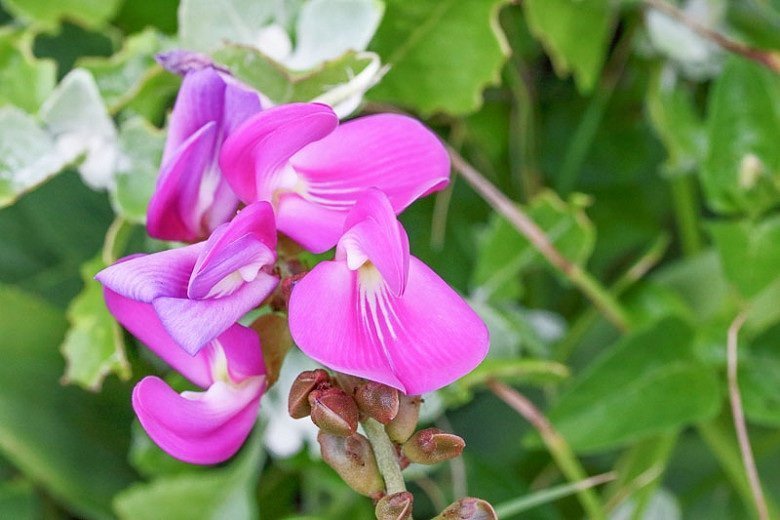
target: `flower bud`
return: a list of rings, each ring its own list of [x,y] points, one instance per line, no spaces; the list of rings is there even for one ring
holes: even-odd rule
[[[348,437],[333,435],[324,431],[320,431],[317,439],[320,446],[323,459],[328,465],[336,471],[345,483],[358,493],[368,496],[377,496],[384,491],[384,483],[375,460],[373,451],[367,439],[361,435],[356,433]]]
[[[481,499],[466,497],[457,501],[449,506],[432,520],[497,520],[498,518],[496,513],[492,506],[487,502]]]
[[[406,520],[411,519],[413,500],[413,495],[405,491],[390,495],[386,495],[376,504],[375,515],[377,520]]]
[[[309,403],[311,407],[311,419],[319,428],[334,435],[348,437],[356,432],[359,418],[359,412],[354,400],[339,388],[334,387],[321,390],[315,390],[309,393]]]
[[[360,411],[372,418],[383,424],[387,424],[397,415],[399,407],[399,394],[397,390],[386,385],[372,381],[368,381],[358,387],[355,394],[355,401]]]
[[[257,332],[261,342],[263,355],[266,368],[266,377],[267,387],[270,388],[278,379],[282,364],[293,343],[289,330],[287,318],[279,314],[272,312],[261,316],[251,324],[251,328]]]
[[[288,402],[288,411],[291,417],[298,419],[308,416],[311,412],[311,407],[309,403],[309,394],[317,387],[329,381],[329,375],[324,369],[317,369],[315,370],[305,371],[298,375],[291,387]]]
[[[422,401],[421,396],[408,396],[399,392],[399,406],[398,411],[394,418],[386,425],[386,431],[391,440],[397,443],[402,444],[415,432],[419,418],[419,412]]]
[[[460,455],[465,447],[465,441],[457,435],[444,432],[436,428],[428,428],[417,432],[409,439],[404,444],[402,449],[403,453],[410,461],[422,464],[434,464],[451,459]]]

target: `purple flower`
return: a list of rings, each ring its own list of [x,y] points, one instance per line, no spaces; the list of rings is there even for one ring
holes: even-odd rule
[[[123,260],[99,272],[96,277],[105,287],[126,298],[151,305],[164,328],[174,341],[191,354],[195,354],[205,345],[227,330],[246,313],[261,303],[276,287],[279,278],[270,273],[276,259],[276,233],[272,208],[267,202],[257,202],[246,207],[229,223],[216,228],[208,241],[149,255],[140,255]]]
[[[428,267],[410,254],[406,232],[396,218],[390,199],[379,190],[367,190],[345,218],[343,235],[338,243],[335,261],[321,262],[294,287],[289,304],[290,330],[297,345],[309,356],[332,369],[387,384],[412,395],[428,392],[449,384],[477,366],[487,353],[489,339],[486,326],[465,301]]]
[[[259,95],[230,76],[211,67],[191,70],[185,76],[170,119],[166,144],[156,190],[148,206],[147,228],[150,235],[156,238],[191,242],[204,239],[218,226],[228,221],[237,209],[239,201],[223,177],[218,164],[220,149],[227,136],[239,125],[252,115],[262,110]]]
[[[141,380],[134,389],[132,399],[133,407],[142,425],[149,435],[161,448],[174,457],[190,463],[209,464],[222,462],[237,452],[254,426],[259,409],[259,402],[266,388],[265,370],[258,335],[253,331],[238,324],[233,325],[193,356],[186,354],[168,334],[158,318],[152,305],[127,298],[105,288],[107,306],[118,321],[135,335],[160,357],[194,384],[206,390],[202,392],[188,391],[178,394],[158,377],[148,376]]]
[[[220,161],[223,173],[237,195],[245,202],[265,200],[274,204],[278,229],[313,252],[322,252],[334,246],[341,235],[346,216],[361,192],[373,187],[385,192],[395,213],[399,213],[416,199],[446,186],[449,179],[450,164],[447,152],[434,134],[414,119],[400,115],[384,114],[359,118],[339,126],[336,114],[325,105],[311,103],[278,106],[256,114],[230,135],[223,146]]]

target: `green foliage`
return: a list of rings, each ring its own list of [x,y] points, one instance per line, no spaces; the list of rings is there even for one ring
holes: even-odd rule
[[[549,412],[549,418],[576,451],[591,452],[611,448],[652,435],[676,429],[714,416],[720,408],[720,389],[713,371],[697,359],[693,347],[693,331],[685,323],[674,318],[666,318],[648,328],[629,335],[604,351],[585,372],[578,376]],[[683,393],[686,399],[677,399]]]
[[[0,328],[3,332],[0,347],[5,362],[0,367],[0,452],[36,482],[76,512],[94,518],[110,518],[112,497],[135,477],[125,461],[128,440],[129,410],[121,404],[130,396],[122,391],[93,396],[74,388],[61,387],[59,378],[63,372],[63,362],[54,346],[62,339],[66,324],[63,314],[36,298],[7,287],[0,287],[0,302],[4,311],[0,317]]]
[[[115,508],[120,519],[157,519],[162,517],[173,520],[189,520],[233,518],[257,518],[257,508],[254,498],[254,493],[264,454],[259,433],[255,433],[239,455],[227,466],[207,472],[200,472],[158,477],[148,484],[137,484],[117,496],[115,502]]]
[[[720,213],[757,215],[777,205],[780,192],[780,151],[774,138],[780,131],[780,78],[760,66],[738,58],[728,60],[722,75],[717,80],[710,98],[707,123],[709,144],[708,152],[700,174],[710,208]]]
[[[115,14],[122,0],[3,0],[3,4],[10,12],[24,21],[38,24],[48,27],[56,25],[60,20],[67,19],[74,20],[91,27],[100,27]]]
[[[520,283],[519,274],[534,267],[547,264],[539,252],[507,220],[495,214],[482,237],[472,283],[475,288],[473,292],[474,299],[483,300],[517,297],[520,293]],[[554,246],[571,262],[582,265],[587,261],[593,249],[595,238],[595,230],[582,209],[583,198],[576,196],[568,203],[564,202],[554,192],[548,191],[537,196],[529,205],[527,209],[528,214],[543,230]]]
[[[130,377],[130,368],[125,355],[123,333],[121,328],[108,311],[105,305],[101,284],[94,279],[94,275],[100,270],[107,266],[101,255],[83,266],[82,271],[84,289],[70,304],[67,315],[71,326],[61,347],[62,352],[68,363],[63,378],[64,382],[78,384],[86,389],[95,391],[99,390],[105,377],[111,373],[115,373],[125,380]]]
[[[530,29],[542,43],[549,54],[559,75],[573,73],[578,86],[582,92],[591,91],[596,85],[605,57],[612,31],[612,15],[609,0],[527,0],[523,5]]]
[[[392,103],[413,109],[425,115],[441,112],[464,114],[477,110],[482,104],[481,93],[488,86],[498,83],[500,70],[507,57],[507,46],[503,34],[497,30],[497,17],[499,9],[507,0],[474,0],[467,2],[455,0],[406,2],[402,0],[388,0],[385,18],[371,46],[391,68],[381,83],[371,91],[371,98],[378,101]]]
[[[0,0],[0,220],[0,518],[78,517],[82,518],[370,518],[374,505],[350,490],[328,466],[305,450],[292,457],[265,457],[261,442],[272,428],[258,428],[237,457],[220,466],[198,467],[174,459],[155,445],[132,416],[130,368],[137,379],[155,370],[177,389],[191,388],[145,349],[137,348],[106,310],[94,273],[126,252],[150,252],[170,245],[146,239],[142,228],[161,164],[166,121],[182,78],[156,64],[154,54],[178,48],[201,52],[276,104],[297,101],[329,102],[342,118],[359,111],[408,110],[419,116],[535,223],[563,257],[589,276],[591,293],[547,261],[532,243],[457,174],[447,190],[414,203],[401,215],[413,252],[464,295],[490,328],[491,352],[476,370],[426,399],[429,420],[466,438],[463,464],[405,471],[418,518],[430,518],[465,491],[530,519],[580,518],[588,514],[560,470],[560,453],[542,443],[533,425],[489,392],[493,379],[513,386],[548,417],[589,475],[612,471],[616,480],[592,491],[613,518],[747,518],[754,508],[725,392],[727,330],[739,314],[747,318],[738,336],[738,379],[753,449],[772,515],[780,511],[780,343],[780,219],[780,76],[759,62],[776,64],[780,53],[780,2],[674,1],[693,19],[753,48],[754,59],[731,54],[684,24],[640,2],[597,0],[160,0]],[[625,331],[606,321],[592,299],[609,298],[631,319]],[[333,256],[330,252],[303,259],[309,266]],[[301,422],[276,428],[297,437]],[[264,420],[278,421],[267,398]]]

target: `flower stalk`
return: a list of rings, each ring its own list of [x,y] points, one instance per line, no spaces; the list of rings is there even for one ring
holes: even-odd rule
[[[395,447],[387,434],[383,425],[374,419],[370,418],[366,418],[361,423],[365,433],[373,449],[379,470],[385,483],[385,490],[388,495],[402,492],[406,490],[404,479],[399,464]]]

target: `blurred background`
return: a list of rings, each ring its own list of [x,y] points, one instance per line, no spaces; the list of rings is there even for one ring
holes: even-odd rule
[[[154,62],[155,53],[181,48],[204,53],[275,103],[318,100],[333,105],[341,117],[392,110],[411,113],[433,128],[465,162],[447,190],[414,204],[402,217],[415,253],[467,298],[492,329],[491,354],[472,375],[426,398],[424,421],[466,438],[463,459],[432,467],[411,467],[406,473],[418,518],[428,518],[461,495],[479,496],[496,505],[501,518],[752,518],[765,503],[770,518],[780,514],[780,150],[780,3],[776,0],[444,0],[0,0],[0,354],[0,518],[293,518],[360,519],[373,517],[372,501],[353,492],[319,459],[309,423],[286,417],[285,393],[294,375],[312,364],[295,352],[288,358],[280,384],[264,399],[261,420],[247,444],[231,462],[205,469],[175,461],[155,447],[134,420],[129,397],[134,382],[150,373],[173,375],[119,328],[105,309],[94,273],[124,254],[169,247],[146,237],[143,225],[164,145],[166,120],[181,80]],[[488,381],[511,385],[548,418],[556,435],[545,437],[486,386]],[[760,482],[750,483],[729,404],[739,393]],[[538,251],[540,233],[565,261],[557,263]],[[517,226],[518,213],[535,222],[536,240]],[[497,212],[497,201],[511,201],[508,212]],[[500,191],[483,199],[487,182]]]

